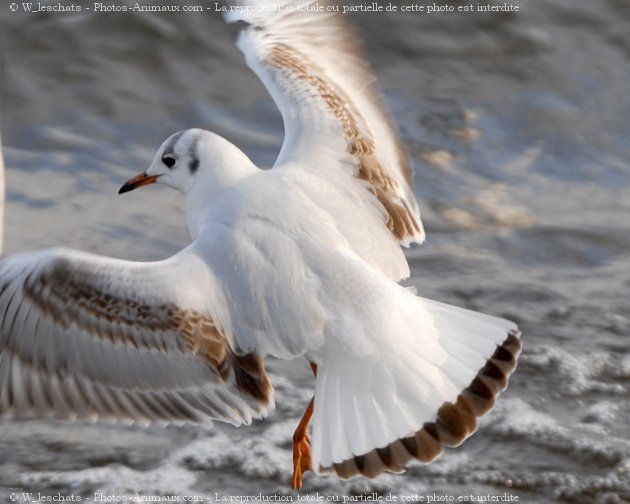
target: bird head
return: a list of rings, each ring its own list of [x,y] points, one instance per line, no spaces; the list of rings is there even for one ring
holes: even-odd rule
[[[146,185],[156,183],[168,186],[188,195],[195,186],[208,193],[222,189],[240,180],[244,176],[258,170],[242,151],[221,136],[203,129],[188,129],[173,134],[162,143],[148,169],[144,172],[128,180],[119,190],[119,194],[125,193]]]
[[[192,187],[201,163],[199,149],[202,137],[213,134],[202,130],[190,129],[177,132],[165,140],[158,150],[149,168],[144,172],[128,180],[119,190],[119,195],[149,184],[158,183],[168,186],[187,194]]]

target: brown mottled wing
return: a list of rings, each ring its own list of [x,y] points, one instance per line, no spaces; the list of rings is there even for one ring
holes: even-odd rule
[[[366,186],[384,207],[385,223],[397,241],[404,245],[423,242],[424,233],[416,200],[413,191],[412,173],[409,162],[381,98],[372,71],[362,55],[360,46],[351,29],[343,22],[342,15],[325,11],[330,4],[326,2],[277,0],[269,3],[269,10],[262,11],[258,8],[228,13],[227,21],[245,21],[250,27],[240,33],[237,43],[248,63],[269,90],[282,114],[285,126],[285,140],[275,166],[285,168],[308,165],[323,172],[333,166],[346,170],[366,182]],[[261,2],[232,1],[242,7],[255,6]],[[316,6],[325,10],[313,11]]]
[[[48,414],[59,417],[105,417],[135,421],[202,421],[213,418],[237,425],[265,415],[273,403],[273,391],[260,357],[254,353],[237,355],[204,304],[211,296],[212,279],[201,260],[186,250],[168,260],[155,263],[134,263],[63,250],[53,250],[27,255],[12,256],[0,261],[0,413],[14,415]]]

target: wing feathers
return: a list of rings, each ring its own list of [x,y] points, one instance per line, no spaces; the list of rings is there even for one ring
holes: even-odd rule
[[[365,182],[367,187],[384,207],[386,223],[396,240],[405,245],[424,240],[424,235],[417,203],[413,194],[412,173],[408,159],[381,99],[372,71],[362,54],[361,45],[341,16],[328,12],[310,12],[300,8],[315,2],[308,0],[298,5],[281,0],[270,3],[269,10],[255,9],[230,12],[226,17],[230,21],[242,20],[250,24],[249,28],[241,32],[237,43],[249,65],[267,87],[282,113],[286,131],[285,138],[276,166],[288,167],[309,165],[322,174],[333,165],[339,171],[345,170]],[[234,0],[235,4],[255,7],[254,2],[246,0]]]
[[[179,305],[177,288],[196,289],[211,288],[210,279],[199,272],[193,285],[185,285],[186,253],[167,262],[148,264],[130,263],[57,250],[4,259],[0,265],[0,413],[26,414],[30,412],[51,413],[58,416],[109,417],[143,421],[200,421],[208,417],[239,424],[264,415],[273,404],[273,391],[261,358],[255,353],[237,355],[211,316],[193,308]]]

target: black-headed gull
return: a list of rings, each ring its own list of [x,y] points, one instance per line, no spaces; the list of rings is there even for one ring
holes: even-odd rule
[[[147,171],[128,181],[119,192],[158,182],[185,193],[192,244],[168,260],[149,263],[132,262],[61,249],[11,256],[0,261],[0,413],[51,413],[64,417],[111,417],[142,421],[203,421],[209,417],[239,425],[264,416],[274,406],[273,389],[264,368],[264,357],[306,358],[317,374],[315,395],[294,435],[294,488],[301,488],[304,471],[333,471],[345,479],[361,474],[371,478],[386,470],[400,473],[412,458],[430,462],[447,446],[457,446],[476,430],[478,417],[491,409],[515,367],[521,344],[514,323],[421,298],[396,282],[410,274],[400,246],[424,240],[408,163],[374,86],[372,74],[341,16],[304,9],[284,9],[277,11],[235,10],[229,19],[248,22],[238,41],[249,63],[270,90],[284,117],[286,138],[274,169],[261,171],[239,149],[218,135],[197,128],[176,133],[163,143]],[[312,439],[306,432],[312,415]]]

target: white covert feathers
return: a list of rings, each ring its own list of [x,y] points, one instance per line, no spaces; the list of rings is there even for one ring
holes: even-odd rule
[[[240,12],[231,16],[250,24],[239,36],[239,46],[278,104],[286,125],[286,138],[274,170],[259,170],[239,149],[214,133],[196,129],[175,133],[162,144],[148,170],[125,183],[120,192],[159,182],[185,193],[192,244],[169,259],[147,264],[58,249],[8,257],[0,260],[0,414],[125,418],[138,421],[202,421],[212,418],[239,425],[264,416],[274,406],[273,391],[262,362],[266,354],[282,358],[305,357],[317,371],[311,451],[302,458],[303,470],[334,471],[343,479],[362,474],[371,478],[386,470],[398,472],[413,458],[428,462],[440,454],[443,446],[456,446],[476,430],[476,418],[490,410],[515,367],[521,344],[516,326],[509,321],[426,300],[396,283],[410,273],[400,246],[424,239],[408,163],[374,85],[372,74],[340,16],[286,10],[282,12]]]

